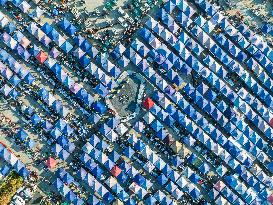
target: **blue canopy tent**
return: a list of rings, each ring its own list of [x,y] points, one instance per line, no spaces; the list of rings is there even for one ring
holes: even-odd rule
[[[148,65],[146,59],[143,59],[137,66],[141,71],[145,71],[148,67]]]
[[[72,153],[75,149],[76,147],[74,143],[70,142],[68,142],[68,144],[63,147],[69,152]]]
[[[82,46],[80,45],[84,42],[85,38],[80,35],[76,35],[78,36],[75,36],[74,41],[78,46]]]
[[[108,125],[104,123],[99,129],[100,133],[102,133],[105,137],[111,130],[112,129],[108,126],[106,126]]]
[[[48,35],[48,36],[51,40],[58,39],[60,35],[53,27],[47,35]]]
[[[62,130],[63,133],[68,136],[72,135],[74,133],[74,129],[68,124],[66,124],[64,128]]]
[[[43,100],[47,99],[49,95],[49,93],[45,88],[41,88],[38,94]]]
[[[91,172],[93,176],[94,175],[96,178],[100,179],[102,176],[104,172],[99,166],[95,166],[97,167],[93,168]]]
[[[75,83],[75,81],[70,77],[68,75],[63,83],[64,85],[70,89],[72,88]]]
[[[98,84],[95,88],[96,93],[100,94],[102,97],[106,97],[107,96],[109,92],[106,87],[102,84],[100,84],[102,83]]]
[[[62,147],[67,146],[69,141],[65,136],[61,135],[62,136],[58,137],[57,141]]]
[[[145,127],[145,125],[140,121],[139,121],[135,123],[134,128],[137,132],[142,132]]]
[[[173,1],[168,1],[164,6],[164,7],[169,14],[173,13],[172,12],[175,8],[177,4],[172,2]]]
[[[126,201],[125,201],[124,205],[136,205],[136,202],[132,199],[130,198]]]
[[[65,172],[64,168],[59,168],[56,173],[57,176],[61,178],[65,175],[66,171]]]
[[[35,77],[30,73],[29,73],[25,76],[24,80],[25,80],[27,84],[32,85],[35,80]]]
[[[20,129],[17,133],[16,137],[17,135],[17,137],[20,141],[24,141],[28,138],[28,134],[22,129]]]
[[[81,167],[78,172],[77,175],[81,180],[85,180],[85,179],[87,175],[87,171]]]
[[[195,199],[199,199],[201,195],[200,191],[195,187],[189,191],[191,192],[189,193],[191,197]]]
[[[93,134],[92,134],[89,139],[88,142],[95,147],[101,140],[100,139],[97,135]]]
[[[165,178],[167,177],[163,174],[162,174],[158,176],[156,180],[157,180],[158,183],[162,186],[168,182],[168,178]]]
[[[64,119],[59,119],[55,125],[55,127],[62,131],[63,131],[66,125],[67,125],[66,121],[62,120]]]
[[[146,196],[147,192],[145,189],[142,188],[138,190],[140,191],[137,192],[138,197],[141,199],[142,199]]]
[[[108,204],[110,204],[114,201],[115,197],[109,192],[108,192],[104,194],[103,197],[103,201],[104,201]]]
[[[176,185],[171,181],[169,182],[165,185],[166,190],[171,193],[177,188],[177,185]]]
[[[19,77],[17,75],[13,75],[9,80],[9,81],[13,86],[17,86],[21,81]]]
[[[63,149],[59,152],[58,157],[59,157],[63,160],[66,160],[69,156],[70,154],[64,149]]]
[[[141,140],[137,140],[137,141],[134,145],[134,147],[137,151],[141,152],[145,147],[146,146]]]
[[[273,162],[271,162],[267,164],[267,167],[269,171],[273,173]]]
[[[30,173],[27,168],[24,167],[21,169],[20,170],[18,173],[25,179],[29,176]]]
[[[33,107],[29,106],[25,108],[27,109],[24,110],[24,114],[29,115],[27,116],[31,116],[34,112],[34,111]]]
[[[60,110],[56,110],[57,113],[62,117],[66,117],[67,116],[69,111],[67,107],[65,107],[62,105],[61,104]]]
[[[123,190],[122,186],[118,183],[116,183],[111,187],[113,191],[117,194],[121,193]]]
[[[62,29],[66,30],[71,24],[66,18],[61,19],[58,23],[58,24]]]
[[[82,148],[82,149],[85,153],[90,154],[91,152],[94,148],[88,141]],[[87,156],[83,155],[85,156],[82,156],[82,160],[85,160]]]
[[[2,156],[6,161],[8,158],[11,154],[7,148],[5,146],[0,152],[0,156]]]
[[[70,190],[65,196],[65,197],[69,202],[73,202],[75,200],[76,196],[73,191]]]
[[[78,197],[80,196],[76,196],[76,198],[73,202],[74,205],[82,205],[86,203],[80,198]]]
[[[154,198],[158,201],[160,202],[166,199],[166,195],[161,191],[159,190],[154,194]]]
[[[129,168],[126,172],[129,177],[133,178],[140,172],[138,170],[131,166],[130,168],[129,166]],[[121,173],[123,173],[122,171]]]
[[[107,109],[105,105],[105,104],[100,101],[97,101],[92,104],[92,108],[100,114],[101,114],[105,113]]]
[[[42,128],[47,132],[51,131],[53,129],[53,125],[47,120],[45,120],[42,124]]]
[[[86,163],[91,160],[91,157],[87,154],[89,153],[82,153],[82,155],[80,157],[80,161],[84,163],[84,164],[88,164]],[[84,151],[85,151],[83,148],[81,149]]]
[[[54,28],[52,26],[47,23],[49,22],[46,22],[41,28],[41,29],[44,33],[48,35],[52,30]]]
[[[64,186],[64,184],[60,178],[58,178],[54,181],[53,185],[59,190],[62,189],[60,188]]]
[[[150,18],[146,21],[145,25],[149,28],[152,29],[156,26],[158,22],[156,21],[151,17],[148,17]],[[145,30],[141,30],[144,32],[145,32]]]
[[[90,57],[86,55],[85,55],[81,58],[80,58],[79,62],[81,66],[86,67],[90,64],[91,60],[90,62]]]
[[[65,171],[65,172],[61,178],[64,183],[70,184],[74,182],[74,180],[73,176],[72,176],[68,173]]]
[[[206,163],[202,163],[201,167],[200,165],[199,167],[199,171],[204,174],[207,174],[210,170],[210,168],[208,164]]]
[[[69,35],[73,35],[77,32],[77,28],[73,25],[72,24],[70,25],[65,29],[66,31]]]
[[[123,201],[127,201],[129,199],[129,195],[124,191],[122,190],[118,195],[119,198]]]
[[[105,151],[109,146],[109,145],[106,141],[102,140],[98,143],[97,142],[96,148],[100,150]]]
[[[177,173],[179,172],[177,172],[173,170],[172,170],[169,176],[170,179],[175,182],[179,179],[180,175]]]
[[[17,99],[19,95],[19,92],[14,89],[16,88],[12,89],[10,93],[9,94],[14,100],[18,100]]]
[[[123,55],[120,59],[119,57],[118,64],[119,66],[123,68],[125,68],[130,62],[130,60],[126,57]],[[138,65],[139,67],[139,64]]]
[[[55,63],[51,68],[50,66],[50,70],[53,71],[54,74],[57,75],[58,79],[60,74],[61,76],[62,67],[57,63]]]
[[[5,161],[11,165],[12,166],[14,166],[16,162],[18,159],[13,153],[8,154],[6,157],[4,154],[4,157]]]
[[[66,54],[70,52],[73,48],[73,46],[67,41],[65,41],[60,47]]]
[[[86,90],[82,88],[77,92],[76,96],[82,100],[86,99],[87,97],[88,99],[88,94]]]
[[[120,122],[120,120],[116,117],[114,117],[112,118],[107,121],[107,125],[111,128],[113,129],[118,126],[118,125]]]
[[[113,130],[112,130],[106,135],[106,139],[107,138],[112,142],[116,141],[116,140],[118,137],[117,133]]]
[[[9,0],[0,0],[0,5],[4,6],[7,2]]]
[[[130,147],[126,147],[123,152],[123,153],[126,157],[130,158],[134,155],[135,151]]]
[[[169,114],[164,111],[164,110],[160,110],[157,114],[157,115],[163,122],[165,120],[168,115]],[[154,114],[156,113],[151,112]]]
[[[62,146],[57,143],[53,145],[52,148],[52,152],[56,155],[57,155],[61,152],[62,148]]]
[[[92,46],[91,49],[90,48],[87,52],[90,57],[94,59],[99,53],[99,52],[96,48]]]
[[[23,168],[26,166],[19,160],[17,160],[13,167],[17,173]]]
[[[100,203],[99,199],[94,195],[90,195],[88,198],[87,202],[88,204],[97,205]]]
[[[59,129],[55,127],[51,132],[52,133],[50,133],[53,138],[56,139],[62,135],[62,133]]]
[[[85,39],[80,46],[80,47],[84,52],[88,52],[92,47],[92,46],[87,39]]]
[[[8,165],[6,165],[2,167],[0,171],[0,172],[4,177],[8,175],[10,173],[11,169]],[[19,170],[19,169],[18,168],[18,170]]]
[[[69,192],[71,189],[67,186],[63,184],[59,189],[60,194],[65,197]]]
[[[63,106],[61,101],[57,100],[53,102],[51,108],[57,112],[58,113],[60,113]]]
[[[119,43],[115,48],[111,54],[113,57],[117,58],[121,57],[121,56],[125,51],[126,50],[125,46],[121,43]]]
[[[161,130],[159,129],[163,129],[163,125],[157,120],[154,120],[151,125],[153,129],[157,132]]]
[[[2,75],[8,80],[10,80],[13,74],[11,70],[8,68],[4,68],[1,72]]]
[[[115,165],[111,160],[107,159],[107,160],[104,164],[105,168],[110,171]]]
[[[68,35],[74,35],[77,30],[75,26],[73,25],[68,21],[64,18],[61,22],[59,22],[61,27],[67,32],[70,34]]]
[[[61,35],[58,33],[57,33],[56,37],[52,39],[60,48],[61,46],[61,45],[65,43],[66,39]]]
[[[28,139],[25,144],[26,144],[26,145],[29,149],[33,149],[35,147],[36,143],[33,139]]]
[[[120,155],[114,150],[113,150],[108,157],[110,157],[108,158],[114,162],[116,162],[120,157]]]
[[[110,75],[114,77],[115,78],[117,78],[121,73],[121,72],[119,68],[115,66],[116,67],[113,67],[110,71]],[[125,68],[127,65],[129,64],[125,65]]]

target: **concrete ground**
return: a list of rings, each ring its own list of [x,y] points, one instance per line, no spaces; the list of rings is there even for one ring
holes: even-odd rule
[[[97,1],[91,0],[85,0],[85,2],[84,6],[86,6],[87,11],[93,11],[98,8],[102,6],[107,2],[109,1],[105,0],[95,0]],[[124,3],[125,3],[129,0],[117,0],[117,7],[124,5]]]

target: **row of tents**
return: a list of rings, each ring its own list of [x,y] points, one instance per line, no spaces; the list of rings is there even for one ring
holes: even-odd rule
[[[4,144],[0,143],[0,154],[1,158],[2,158],[19,174],[25,179],[29,176],[30,173],[23,163],[12,153],[10,149],[5,146]]]
[[[271,192],[268,188],[270,181],[264,171],[255,174],[251,169],[255,164],[255,159],[266,164],[273,154],[265,139],[271,139],[272,114],[267,110],[271,105],[271,74],[267,74],[271,68],[271,49],[258,38],[251,36],[240,26],[239,31],[243,30],[242,35],[210,4],[205,0],[194,1],[199,8],[212,18],[208,20],[197,14],[191,5],[182,0],[169,0],[158,12],[154,20],[151,16],[127,50],[122,44],[117,46],[111,54],[122,69],[132,62],[159,91],[144,101],[143,105],[148,112],[141,121],[135,124],[134,129],[140,134],[149,126],[157,139],[177,152],[181,152],[181,144],[171,138],[165,127],[175,130],[180,129],[176,123],[189,133],[189,137],[180,140],[191,146],[198,141],[209,151],[218,155],[221,160],[226,162],[225,166],[216,166],[204,161],[197,169],[199,173],[189,167],[180,172],[173,168],[138,137],[131,135],[128,139],[128,144],[122,146],[122,155],[132,160],[138,155],[143,155],[148,165],[143,168],[151,174],[155,170],[161,174],[156,180],[163,188],[148,196],[152,183],[129,163],[120,163],[120,157],[116,151],[107,155],[111,143],[115,143],[119,134],[126,132],[117,119],[111,119],[99,127],[99,136],[93,135],[82,149],[84,153],[81,157],[84,167],[79,170],[80,179],[85,181],[97,195],[89,198],[90,203],[97,204],[101,201],[105,203],[113,203],[115,196],[127,204],[136,204],[123,187],[135,193],[137,198],[151,204],[158,202],[164,204],[175,204],[175,200],[169,198],[169,194],[178,200],[186,193],[196,201],[203,197],[203,190],[208,191],[209,198],[216,203],[224,203],[223,195],[231,204],[250,203],[255,200],[268,200],[271,196]],[[88,41],[80,36],[74,36],[77,30],[68,20],[62,19],[57,25],[73,38],[74,43],[63,36],[47,22],[40,28],[32,22],[27,30],[47,47],[52,40],[64,53],[73,55],[80,65],[101,83],[93,90],[104,98],[116,85],[114,81],[122,71],[109,60],[109,56],[98,52]],[[87,105],[100,114],[92,115],[89,120],[96,122],[107,109],[104,103],[100,101],[94,102],[93,97],[64,72],[61,66],[37,46],[33,45],[29,53],[36,58],[38,62],[51,70],[61,83]],[[31,121],[39,125],[50,134],[53,140],[53,152],[65,161],[73,149],[67,138],[73,135],[73,130],[62,120],[54,126],[48,121],[39,120],[39,116],[31,113]],[[13,25],[2,18],[2,26],[10,32],[3,34],[3,39],[7,46],[24,56],[25,48],[31,44],[17,32],[11,37]],[[60,170],[55,184],[58,190],[69,202],[77,204],[83,203],[64,183],[76,183],[72,176]],[[66,116],[61,102],[57,100],[43,87],[39,93],[41,99],[63,117]],[[236,73],[246,85],[246,90],[242,89],[238,93],[233,90],[226,78],[229,72]],[[223,180],[214,184],[214,189],[209,191],[206,186],[200,184],[205,176],[214,169],[216,175]],[[182,80],[191,73],[198,73],[203,82],[197,86]],[[231,102],[249,120],[253,122],[251,126],[242,119],[228,106]],[[246,73],[238,61],[244,61],[250,70],[255,71],[258,81]],[[192,154],[187,157],[190,165],[197,167],[199,156]],[[13,1],[26,14],[30,8],[24,1]],[[13,79],[12,71],[2,69],[1,74],[8,80]],[[235,172],[243,178],[233,175],[225,175],[225,168]],[[225,34],[213,34],[217,25],[221,27]],[[24,141],[27,136],[21,131],[17,137]],[[152,63],[156,63],[162,70],[152,68]],[[10,82],[14,86],[18,80],[14,79]],[[7,60],[6,64],[11,63],[14,69],[14,62]],[[57,56],[57,51],[52,51],[52,56]],[[250,52],[253,59],[247,60]],[[217,122],[219,126],[214,126],[211,122]],[[218,102],[219,95],[225,96]],[[178,15],[172,18],[174,10]],[[3,59],[11,59],[3,54]],[[250,89],[255,94],[247,94]],[[174,163],[178,165],[178,155]],[[104,180],[104,175],[112,176]],[[208,51],[206,57],[201,56]],[[108,185],[98,182],[102,180]],[[24,80],[30,80],[25,75]],[[228,133],[228,138],[222,133]]]
[[[217,116],[216,115],[216,117],[217,117]]]

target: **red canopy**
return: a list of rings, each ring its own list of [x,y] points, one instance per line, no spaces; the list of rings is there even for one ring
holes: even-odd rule
[[[146,109],[150,110],[149,109],[153,107],[154,103],[150,98],[148,98],[144,101],[143,100],[143,105]]]
[[[57,164],[56,160],[54,158],[50,157],[46,160],[46,165],[51,169],[53,169]]]
[[[273,194],[272,194],[268,197],[268,201],[272,204],[273,204]]]
[[[48,56],[47,55],[47,54],[42,51],[40,51],[38,55],[37,54],[36,59],[40,62],[38,63],[43,64],[46,60]]]
[[[272,118],[269,123],[272,128],[273,126],[273,118]]]
[[[217,191],[221,191],[224,187],[224,185],[222,181],[218,181],[215,185],[214,183],[214,187]]]
[[[117,177],[121,172],[122,171],[116,164],[111,170],[110,172],[114,175],[113,176]]]

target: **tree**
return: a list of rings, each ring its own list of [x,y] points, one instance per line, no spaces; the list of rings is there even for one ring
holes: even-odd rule
[[[5,205],[9,204],[9,203],[13,196],[16,192],[23,184],[23,178],[15,172],[11,172],[8,176],[6,180],[0,186],[0,203],[1,205]]]

